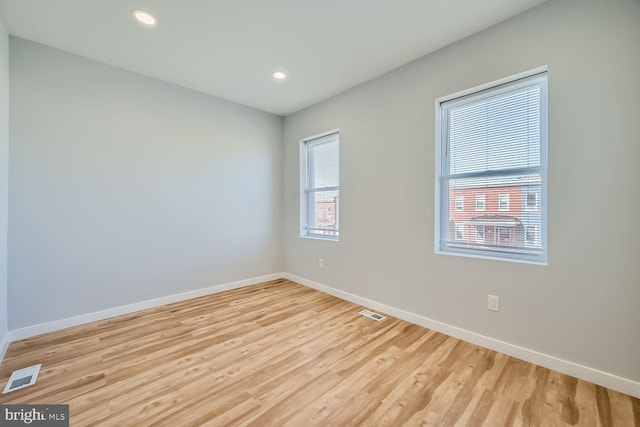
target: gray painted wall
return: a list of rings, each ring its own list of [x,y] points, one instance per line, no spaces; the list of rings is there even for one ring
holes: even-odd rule
[[[11,152],[10,156],[9,305],[9,327],[13,329],[182,292],[282,271],[282,118],[125,71],[12,36],[10,43],[11,90],[10,121]]]
[[[560,0],[548,3],[285,119],[285,246],[284,263],[285,271],[329,286],[475,332],[637,381],[640,377],[640,309],[640,185],[640,140],[640,1]],[[521,264],[434,254],[434,119],[436,98],[548,64],[549,72],[549,266]],[[336,128],[341,129],[341,240],[337,243],[299,238],[299,139]],[[501,310],[498,314],[487,310],[487,294],[501,296]],[[318,257],[325,258],[325,269],[318,269]]]
[[[7,281],[7,237],[8,215],[8,166],[9,130],[9,37],[5,27],[0,18],[0,342],[1,344],[7,335],[8,328]]]

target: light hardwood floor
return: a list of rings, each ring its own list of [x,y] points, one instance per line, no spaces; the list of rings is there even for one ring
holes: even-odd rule
[[[73,426],[213,425],[298,426],[368,425],[373,426],[529,425],[538,426],[640,426],[640,400],[390,317],[378,323],[357,313],[362,307],[283,279],[50,333],[11,344],[0,370],[3,385],[13,370],[42,362],[42,370],[35,386],[0,396],[0,403],[70,403],[70,419]]]

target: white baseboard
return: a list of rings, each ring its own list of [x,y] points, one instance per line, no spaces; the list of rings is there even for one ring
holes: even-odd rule
[[[172,295],[126,305],[90,313],[17,329],[10,331],[7,341],[11,342],[32,337],[42,334],[101,320],[161,306],[207,295],[248,286],[273,280],[279,279],[284,277],[283,273],[275,273],[262,276],[209,287]]]
[[[599,370],[582,365],[489,337],[464,329],[441,322],[346,292],[288,273],[284,273],[284,277],[290,280],[337,297],[393,316],[398,318],[492,350],[587,381],[636,397],[640,399],[640,383]]]
[[[640,398],[640,383],[602,371],[479,334],[471,331],[441,322],[343,291],[288,273],[275,273],[267,275],[214,286],[122,306],[9,331],[0,342],[0,362],[2,361],[10,343],[14,341],[67,328],[181,301],[279,279],[285,278],[309,287],[335,296],[342,299],[361,305],[474,344],[496,351],[612,389],[635,397]]]

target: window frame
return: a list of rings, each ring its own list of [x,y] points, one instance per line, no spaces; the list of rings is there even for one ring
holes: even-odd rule
[[[454,210],[457,211],[464,211],[464,195],[456,195],[454,198]],[[459,208],[458,206],[458,202],[460,202],[459,204]]]
[[[475,211],[478,212],[482,212],[486,211],[486,195],[484,194],[480,194],[482,195],[476,195],[475,206]],[[482,206],[481,210],[478,206],[480,204],[477,202],[482,201]]]
[[[300,238],[314,239],[337,242],[340,238],[339,213],[340,185],[340,171],[341,165],[340,142],[340,130],[337,129],[311,136],[300,140]],[[336,134],[338,147],[338,185],[336,186],[310,188],[310,183],[311,177],[314,171],[309,153],[314,145],[320,145],[332,142],[333,141],[322,141]],[[311,206],[310,199],[310,194],[324,191],[338,191],[338,197],[334,217],[338,222],[338,227],[335,235],[322,234],[312,232],[309,226],[312,222],[312,216],[315,215],[315,206]]]
[[[439,254],[543,265],[548,265],[548,211],[547,207],[548,193],[548,105],[548,94],[549,76],[547,65],[537,68],[435,99],[435,169],[434,238],[434,252]],[[449,191],[443,189],[443,173],[448,171],[448,167],[443,158],[443,152],[445,152],[443,131],[448,131],[448,124],[444,119],[443,104],[454,99],[476,94],[484,91],[493,90],[499,91],[501,87],[508,86],[521,80],[537,78],[545,76],[544,89],[541,94],[540,135],[540,166],[538,172],[540,176],[540,187],[537,199],[541,221],[538,236],[541,243],[541,252],[537,254],[524,251],[520,252],[487,248],[459,248],[448,245],[443,242],[451,231],[448,225],[443,222],[441,206],[447,206],[447,216],[449,211],[450,196]]]

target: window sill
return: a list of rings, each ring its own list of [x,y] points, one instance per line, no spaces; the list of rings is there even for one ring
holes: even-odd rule
[[[339,236],[317,236],[301,235],[300,237],[304,239],[314,240],[327,241],[335,242],[339,242]]]
[[[442,250],[436,250],[435,253],[437,255],[444,255],[462,257],[483,259],[508,262],[529,264],[534,265],[540,265],[544,266],[548,265],[547,260],[542,258],[538,260],[534,258],[529,259],[525,259],[516,257],[493,255],[458,251]]]

